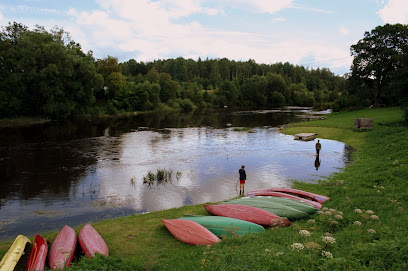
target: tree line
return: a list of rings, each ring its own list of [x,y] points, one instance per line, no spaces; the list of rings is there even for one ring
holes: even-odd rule
[[[351,51],[354,56],[352,71],[348,76],[337,76],[328,69],[310,69],[289,63],[259,64],[251,59],[247,61],[233,61],[225,58],[198,60],[180,58],[139,62],[133,59],[120,63],[116,57],[108,56],[103,59],[94,59],[92,51],[84,53],[80,45],[72,40],[63,29],[55,28],[49,31],[38,25],[33,31],[21,24],[15,22],[1,29],[0,37],[0,118],[8,118],[22,116],[43,116],[55,119],[63,119],[86,115],[97,116],[122,112],[161,110],[174,110],[187,111],[226,106],[253,109],[264,109],[280,107],[289,105],[312,106],[318,109],[332,108],[338,110],[381,102],[390,105],[396,105],[406,93],[404,89],[407,55],[402,40],[400,46],[391,51],[396,53],[398,65],[389,64],[395,73],[376,80],[364,64],[368,62],[364,58],[367,49],[361,49],[369,35],[352,47]],[[406,26],[395,25],[385,31],[390,37],[404,33]],[[398,34],[391,31],[394,27],[399,29]],[[386,52],[379,57],[387,58]]]

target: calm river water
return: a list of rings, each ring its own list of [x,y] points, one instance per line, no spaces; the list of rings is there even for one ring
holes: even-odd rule
[[[250,112],[218,111],[180,115],[151,114],[118,119],[69,123],[50,123],[25,127],[0,129],[0,239],[12,239],[18,234],[31,235],[49,230],[59,230],[64,225],[76,226],[84,223],[131,214],[149,212],[187,205],[218,201],[237,196],[236,183],[240,166],[245,164],[248,178],[246,192],[254,189],[289,185],[292,179],[313,182],[341,169],[347,162],[350,153],[346,145],[340,142],[321,139],[322,147],[320,160],[316,161],[314,146],[315,141],[306,142],[294,140],[293,136],[283,135],[277,130],[277,126],[297,120],[296,114],[307,114],[307,109],[289,109],[285,111],[254,111]],[[159,168],[172,172],[171,182],[149,185],[142,183],[150,171],[155,174]],[[251,131],[236,131],[235,127],[251,127]]]

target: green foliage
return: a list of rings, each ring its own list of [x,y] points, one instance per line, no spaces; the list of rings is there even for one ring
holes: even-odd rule
[[[30,31],[24,26],[15,23],[4,28],[0,35],[0,57],[8,60],[3,62],[0,74],[0,97],[4,98],[0,105],[0,118],[18,116],[45,116],[57,119],[65,119],[73,116],[74,112],[93,105],[95,101],[94,93],[102,87],[102,78],[97,72],[89,56],[82,53],[80,46],[74,43],[62,29],[55,29],[49,32],[38,26],[34,31]]]
[[[74,262],[68,270],[79,270],[77,271],[86,270],[114,271],[118,270],[125,271],[130,271],[145,270],[142,267],[130,261],[120,258],[113,256],[106,257],[97,253],[95,256],[90,259],[83,257],[76,263]]]
[[[352,69],[352,75],[350,79],[352,93],[359,98],[369,99],[371,103],[379,104],[384,103],[391,105],[396,105],[398,100],[407,96],[406,91],[401,91],[401,85],[397,83],[402,81],[405,83],[406,79],[408,58],[408,26],[400,24],[391,25],[386,23],[386,25],[377,27],[370,32],[366,32],[363,37],[358,43],[351,46],[351,52],[354,57]]]

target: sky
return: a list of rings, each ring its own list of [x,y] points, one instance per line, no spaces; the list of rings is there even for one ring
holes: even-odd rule
[[[195,59],[210,59],[225,58],[238,61],[254,60],[259,64],[273,64],[279,62],[286,62],[311,68],[329,68],[334,74],[342,75],[349,72],[352,61],[349,47],[364,37],[364,33],[380,25],[400,23],[408,24],[408,0],[218,0],[28,0],[0,0],[0,26],[7,26],[9,22],[18,22],[32,29],[37,25],[42,26],[49,30],[56,26],[68,32],[73,40],[81,45],[84,52],[92,50],[95,58],[102,59],[109,56],[116,57],[122,62],[134,59],[139,62],[181,57]]]

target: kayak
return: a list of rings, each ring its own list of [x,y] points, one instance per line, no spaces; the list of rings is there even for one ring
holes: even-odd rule
[[[252,196],[246,198],[253,200],[258,200],[272,202],[281,204],[307,213],[309,214],[313,214],[317,212],[319,210],[312,205],[308,203],[305,203],[299,202],[294,199],[284,198],[280,197],[264,196]]]
[[[211,245],[220,242],[220,239],[210,231],[201,225],[193,221],[182,219],[167,219],[162,221],[165,226],[174,237],[180,241],[188,244],[195,245]]]
[[[65,267],[69,267],[72,261],[75,252],[77,241],[76,235],[74,230],[70,226],[65,225],[54,241],[49,252],[49,264],[51,269],[62,269]]]
[[[266,227],[280,226],[282,227],[291,225],[291,223],[288,219],[280,217],[274,214],[263,209],[245,205],[233,204],[218,204],[216,205],[204,205],[206,210],[213,215],[220,216],[229,217],[243,220],[257,224]]]
[[[254,192],[247,195],[250,196],[268,196],[279,197],[295,199],[299,200],[301,202],[306,202],[313,205],[314,206],[318,209],[320,209],[322,208],[322,204],[316,201],[307,199],[297,196],[281,192],[267,191],[257,191],[259,192]]]
[[[188,220],[196,222],[212,232],[213,233],[218,236],[231,236],[242,235],[252,233],[259,233],[265,231],[263,227],[257,224],[250,222],[238,219],[228,217],[216,216],[200,216],[186,215],[181,218],[182,219]]]
[[[33,244],[33,246],[30,252],[26,267],[26,271],[35,271],[44,270],[46,260],[48,251],[48,246],[47,242],[45,238],[39,235],[36,235],[35,240]]]
[[[290,220],[305,218],[309,217],[309,214],[307,213],[288,206],[277,203],[265,201],[258,200],[254,200],[249,198],[240,198],[232,200],[223,202],[225,204],[238,204],[250,206],[260,208],[272,213],[278,216],[287,218]]]
[[[18,235],[6,254],[3,257],[0,263],[0,271],[12,271],[23,254],[24,252],[25,247],[27,243],[31,243],[29,239],[26,236],[22,235]]]
[[[249,194],[254,193],[252,192],[266,191],[281,192],[290,194],[302,197],[307,197],[305,198],[310,199],[316,201],[320,203],[324,203],[326,201],[330,199],[329,197],[313,193],[301,190],[294,189],[290,188],[268,188],[266,189],[260,189],[251,191]]]
[[[78,241],[86,257],[89,258],[94,257],[96,252],[97,253],[102,254],[102,255],[109,256],[109,251],[107,246],[104,240],[98,232],[88,223],[81,229],[78,237]]]

